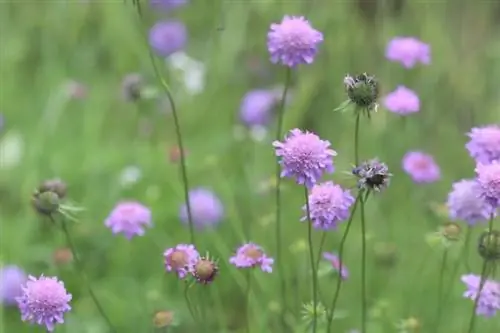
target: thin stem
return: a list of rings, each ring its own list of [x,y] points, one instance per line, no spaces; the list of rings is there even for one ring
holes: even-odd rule
[[[287,304],[287,299],[285,279],[285,273],[283,267],[281,237],[282,239],[281,222],[281,168],[278,162],[276,165],[276,193],[275,191],[276,216],[275,234],[276,240],[276,261],[281,284],[280,282],[282,300],[281,311],[281,322],[282,328],[285,332],[287,329],[287,325],[284,316]],[[285,75],[285,83],[283,92],[278,110],[277,119],[277,127],[275,139],[280,141],[283,124],[284,112],[284,108],[291,79],[291,69],[287,67]]]
[[[312,222],[310,216],[310,211],[308,190],[307,186],[304,186],[304,192],[305,196],[306,208],[308,227],[308,241],[309,245],[310,261],[312,272],[312,281],[313,303],[313,312],[312,329],[312,333],[316,333],[317,325],[317,313],[318,301],[317,282],[318,284],[317,275],[317,271],[315,267],[314,251],[312,235]]]
[[[188,310],[195,323],[197,323],[197,319],[195,314],[194,313],[193,308],[190,301],[188,293],[190,287],[192,283],[188,282],[185,282],[184,295],[184,296]]]
[[[358,110],[356,116],[355,126],[354,135],[354,150],[355,166],[358,166],[359,164],[359,134],[360,124],[361,112],[362,111]]]
[[[366,232],[365,209],[365,198],[361,198],[360,202],[361,216],[361,232],[362,242],[361,275],[361,287],[362,301],[361,299],[362,306],[361,313],[362,317],[361,328],[361,333],[366,333],[367,315],[367,306],[366,275]]]
[[[250,299],[251,283],[252,277],[251,270],[247,270],[247,282],[245,294],[245,310],[247,315],[246,318],[246,333],[250,333],[250,323],[251,319],[250,306]]]
[[[319,262],[320,264],[323,249],[325,241],[326,241],[327,232],[323,232],[323,233],[321,237],[320,244],[316,261],[316,267],[319,267]]]
[[[459,258],[460,259],[455,262],[455,264],[452,269],[450,279],[452,282],[448,284],[449,286],[445,294],[444,300],[445,304],[448,300],[451,294],[454,285],[453,281],[455,281],[455,277],[458,272],[461,263],[463,262],[466,267],[467,272],[471,271],[467,263],[467,257],[472,231],[472,227],[469,225],[467,228],[464,244],[460,252]]]
[[[444,274],[447,263],[448,255],[448,249],[445,249],[442,258],[440,268],[438,287],[437,313],[436,324],[435,322],[434,328],[434,332],[438,333],[442,313],[442,309],[444,306],[442,302],[444,298],[443,290],[444,280]]]
[[[186,159],[182,135],[177,109],[174,100],[173,95],[169,86],[161,74],[156,62],[153,52],[146,39],[146,41],[149,57],[154,70],[155,75],[160,82],[163,89],[167,96],[170,106],[174,122],[176,139],[180,152],[180,164],[184,195],[184,198],[186,206],[190,237],[191,243],[195,245],[195,234],[190,200],[189,199],[189,187],[186,163]],[[141,22],[143,18],[140,2],[138,0],[134,2]]]

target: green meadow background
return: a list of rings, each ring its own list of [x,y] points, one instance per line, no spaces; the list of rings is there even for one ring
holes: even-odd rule
[[[416,91],[421,99],[421,112],[403,119],[382,109],[361,124],[361,158],[379,157],[388,164],[394,176],[389,190],[370,199],[367,208],[369,333],[405,332],[397,328],[401,321],[414,316],[422,328],[409,332],[432,333],[438,307],[442,307],[441,333],[465,333],[473,302],[461,298],[465,287],[451,273],[460,255],[460,244],[452,247],[444,273],[445,285],[452,290],[447,303],[437,304],[442,248],[430,246],[425,238],[447,220],[435,207],[444,202],[453,181],[473,176],[473,163],[465,150],[466,132],[473,126],[499,121],[500,33],[500,5],[493,1],[396,1],[282,0],[212,1],[196,0],[168,15],[150,10],[147,2],[142,0],[146,24],[141,25],[130,1],[106,0],[85,1],[13,0],[0,2],[0,111],[6,119],[0,138],[22,140],[20,163],[14,167],[5,162],[8,154],[2,149],[0,175],[1,263],[21,265],[28,273],[60,276],[73,298],[73,310],[56,332],[79,333],[104,333],[108,330],[71,265],[54,265],[53,252],[64,245],[63,235],[32,210],[29,197],[41,181],[58,176],[69,184],[69,198],[87,209],[70,228],[96,294],[120,333],[154,333],[153,314],[160,310],[173,311],[177,325],[167,332],[244,332],[247,319],[253,332],[304,332],[301,317],[302,305],[311,301],[311,283],[307,247],[307,225],[299,222],[304,190],[287,179],[283,183],[283,275],[255,272],[248,317],[245,310],[245,274],[228,265],[228,258],[236,247],[247,238],[262,245],[272,257],[276,254],[273,181],[275,158],[271,142],[275,131],[272,125],[265,141],[236,140],[234,135],[241,98],[250,89],[274,87],[284,83],[284,68],[269,64],[265,38],[269,25],[287,14],[304,14],[325,37],[315,64],[294,70],[291,102],[285,110],[284,129],[300,128],[312,130],[331,142],[337,153],[335,175],[326,177],[349,187],[354,183],[342,171],[349,171],[353,160],[353,115],[331,112],[346,98],[341,80],[348,73],[368,72],[379,77],[384,95],[402,84]],[[177,163],[169,161],[168,150],[176,145],[172,114],[164,107],[163,96],[134,103],[122,101],[120,90],[122,78],[133,71],[143,74],[149,87],[158,88],[143,36],[154,22],[167,16],[181,19],[189,29],[189,41],[185,52],[206,65],[205,91],[192,97],[185,89],[178,71],[171,71],[158,59],[174,92],[186,147],[190,187],[205,186],[216,192],[225,205],[226,217],[216,229],[197,233],[199,251],[219,258],[220,274],[212,286],[192,288],[190,298],[203,314],[203,331],[195,328],[184,303],[182,282],[164,272],[162,253],[165,248],[189,241],[188,229],[177,218],[184,197]],[[360,328],[360,274],[361,240],[358,215],[347,240],[345,262],[352,276],[343,286],[332,333],[343,333]],[[114,237],[102,222],[119,199],[137,199],[153,210],[154,227],[130,242],[121,236]],[[415,36],[432,45],[432,64],[408,70],[384,59],[385,44],[395,36]],[[407,150],[423,150],[433,154],[442,169],[442,179],[435,184],[415,185],[401,170],[401,158]],[[16,309],[3,309],[3,333],[45,332],[40,328],[23,324]],[[321,298],[329,307],[336,284],[335,274],[321,274]],[[124,188],[118,180],[123,169],[131,164],[142,169],[142,179]],[[62,88],[71,78],[87,86],[87,97],[80,99],[69,98]],[[500,319],[478,319],[475,333],[495,333],[500,325]],[[481,262],[474,246],[481,226],[475,229],[468,257],[473,271],[479,275]],[[336,252],[345,224],[338,231],[328,232],[325,250]],[[380,265],[381,248],[391,248],[396,259],[394,265]],[[279,312],[285,307],[289,330],[281,330]],[[282,304],[279,284],[286,283],[287,303]],[[315,233],[316,252],[321,233]]]

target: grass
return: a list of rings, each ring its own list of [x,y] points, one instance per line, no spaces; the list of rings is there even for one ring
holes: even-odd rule
[[[428,205],[444,201],[453,181],[473,176],[473,164],[464,148],[465,132],[475,125],[499,121],[497,76],[500,72],[497,6],[491,1],[471,1],[405,1],[400,11],[393,10],[392,1],[374,1],[365,15],[353,3],[345,1],[195,1],[171,14],[186,22],[191,37],[186,52],[206,65],[205,91],[192,97],[183,86],[180,72],[164,69],[178,106],[184,141],[189,153],[187,161],[190,185],[213,188],[225,204],[226,217],[217,229],[198,234],[198,248],[220,258],[220,275],[213,286],[190,290],[195,306],[205,310],[205,332],[244,332],[246,319],[251,323],[252,332],[279,332],[280,284],[286,283],[288,320],[299,331],[301,305],[311,301],[306,223],[299,223],[304,190],[289,181],[283,181],[284,282],[275,274],[254,273],[250,318],[245,318],[245,274],[229,266],[228,256],[248,236],[274,254],[274,190],[257,193],[257,184],[271,180],[276,162],[270,142],[236,141],[233,134],[240,101],[247,90],[283,84],[285,69],[269,64],[264,37],[271,22],[279,21],[284,14],[303,14],[326,36],[315,64],[299,68],[292,77],[292,101],[285,110],[284,129],[306,128],[331,141],[338,155],[334,180],[347,186],[352,185],[340,171],[349,169],[352,162],[354,117],[331,112],[346,98],[341,82],[346,73],[370,72],[378,76],[385,94],[401,83],[418,92],[423,106],[421,112],[403,120],[383,110],[361,124],[360,158],[381,157],[395,175],[389,190],[367,202],[369,333],[398,332],[394,323],[413,316],[423,324],[422,332],[429,333],[435,318],[441,251],[426,244],[425,236],[447,220],[431,212]],[[153,313],[158,310],[172,310],[181,323],[170,332],[194,332],[183,297],[184,287],[174,276],[164,274],[162,253],[165,248],[189,239],[188,230],[178,221],[178,210],[184,199],[177,163],[168,162],[167,149],[176,145],[172,115],[155,99],[129,104],[120,99],[120,80],[129,72],[142,72],[150,86],[158,88],[142,35],[148,32],[140,26],[132,5],[117,1],[74,1],[0,2],[0,79],[0,109],[5,118],[5,127],[0,134],[2,142],[17,136],[23,140],[21,163],[9,168],[7,150],[2,150],[0,174],[1,262],[22,266],[28,273],[60,276],[73,296],[73,309],[57,332],[108,332],[72,267],[54,265],[51,253],[64,245],[64,236],[33,212],[29,202],[32,191],[43,179],[59,177],[69,183],[69,196],[87,209],[70,228],[94,288],[119,332],[151,332]],[[337,306],[348,316],[334,320],[334,333],[360,327],[360,220],[357,214],[347,242],[345,262],[353,277],[344,284]],[[102,222],[118,200],[125,198],[137,199],[152,208],[155,225],[145,236],[128,241],[121,237],[114,237]],[[384,59],[384,46],[396,35],[415,35],[432,46],[432,65],[408,71]],[[422,148],[436,156],[444,175],[438,183],[416,187],[402,171],[399,163],[405,151]],[[450,280],[451,266],[444,270],[446,286],[452,284],[452,295],[442,312],[441,333],[465,332],[473,302],[461,298],[463,287],[457,278]],[[2,321],[5,332],[44,332],[21,322],[17,309],[4,309]],[[378,266],[374,250],[384,243],[396,246],[397,264],[390,269]],[[67,98],[62,88],[69,78],[86,84],[89,95],[82,100]],[[143,175],[139,182],[124,188],[119,181],[120,171],[131,164],[140,167]],[[330,275],[320,278],[321,299],[330,304],[336,282]],[[327,236],[325,250],[336,251],[345,226]],[[477,319],[476,332],[493,332],[498,319]],[[473,271],[478,274],[482,266],[473,246],[469,255]],[[149,26],[165,15],[147,9],[145,15]],[[448,262],[459,260],[459,247],[450,249]],[[149,133],[140,132],[138,124],[148,122]],[[316,233],[314,239],[317,245],[322,234]],[[475,238],[483,229],[472,231]]]

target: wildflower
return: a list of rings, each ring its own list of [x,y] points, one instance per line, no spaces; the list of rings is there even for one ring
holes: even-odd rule
[[[412,68],[419,62],[425,65],[429,64],[431,60],[430,50],[430,46],[413,37],[396,37],[389,42],[386,48],[385,56],[389,61],[398,62],[408,69]]]
[[[16,305],[16,298],[22,295],[22,285],[26,282],[27,278],[23,270],[17,266],[11,265],[1,267],[0,272],[0,304],[9,305]]]
[[[353,77],[354,76],[347,75],[344,79],[344,84],[350,101],[365,111],[376,111],[378,106],[377,102],[379,95],[379,85],[377,79],[373,76],[364,73]]]
[[[485,260],[493,261],[500,260],[500,231],[496,230],[487,231],[482,233],[479,238],[478,246],[478,250],[481,257]]]
[[[314,185],[309,194],[309,216],[315,228],[325,230],[336,229],[339,223],[346,220],[350,215],[350,208],[355,200],[348,190],[345,190],[340,186],[330,181],[320,184]],[[303,205],[303,211],[307,214],[300,220],[304,221],[308,220],[307,211],[307,205]]]
[[[271,57],[271,62],[276,63],[280,63],[288,67],[294,67],[300,64],[312,64],[318,50],[318,44],[324,41],[322,33],[314,29],[307,20],[303,17],[285,16],[279,24],[271,24],[268,34],[267,46]]]
[[[132,102],[139,100],[141,97],[141,91],[144,85],[144,81],[142,75],[137,73],[133,73],[127,75],[123,78],[121,86],[121,90],[122,96],[125,101]]]
[[[470,179],[463,179],[453,184],[452,190],[448,196],[447,206],[450,218],[453,220],[462,220],[466,222],[470,225],[473,225],[479,222],[484,222],[488,220],[495,211],[484,199],[480,197],[481,191],[480,185],[478,184],[476,180]]]
[[[209,190],[204,188],[195,188],[189,192],[189,200],[193,222],[196,227],[200,229],[212,227],[220,222],[224,216],[224,208],[221,201],[216,195],[216,194]],[[180,218],[183,223],[188,223],[187,205],[183,204],[180,209]]]
[[[330,142],[325,140],[321,140],[316,134],[308,132],[303,132],[299,129],[292,129],[284,142],[276,141],[272,142],[275,149],[276,156],[281,157],[280,163],[282,168],[281,177],[285,177],[294,178],[298,184],[303,184],[310,188],[321,178],[324,173],[333,173],[334,169],[333,162],[333,157],[338,154],[330,148]]]
[[[249,127],[258,126],[264,126],[268,124],[271,118],[273,108],[277,101],[276,94],[270,90],[259,89],[257,90],[252,90],[245,95],[240,106],[240,117],[242,122]]]
[[[466,148],[469,152],[470,156],[476,160],[476,162],[486,164],[496,160],[500,160],[500,125],[489,125],[484,127],[474,128],[468,133],[470,140],[466,145]]]
[[[481,190],[481,197],[486,199],[488,203],[492,205],[494,208],[498,208],[500,205],[500,161],[494,161],[489,164],[483,164],[479,163],[476,167],[475,171],[477,175],[477,180],[480,186]]]
[[[164,11],[169,11],[185,5],[188,3],[188,0],[150,0],[150,3],[152,7],[156,9],[156,8]]]
[[[126,167],[121,171],[121,172],[119,176],[119,182],[121,186],[125,187],[130,186],[137,183],[142,177],[142,172],[140,168],[137,166],[131,165]]]
[[[69,303],[73,297],[66,290],[62,281],[60,281],[55,277],[46,277],[42,275],[38,278],[30,276],[23,289],[23,294],[17,300],[23,321],[27,321],[41,326],[45,326],[48,332],[52,332],[56,324],[60,324],[64,323],[64,314],[71,310]]]
[[[167,272],[171,272],[173,271],[177,272],[179,278],[182,279],[186,277],[188,273],[192,273],[194,266],[199,259],[199,254],[196,249],[194,245],[189,244],[180,244],[172,248],[167,249],[164,253],[165,267]]]
[[[461,239],[462,229],[459,224],[452,222],[447,222],[440,226],[437,232],[433,232],[426,235],[426,240],[430,246],[439,245],[445,248],[449,248],[454,244]]]
[[[187,40],[187,30],[183,23],[179,21],[160,21],[151,28],[149,34],[149,42],[153,50],[161,57],[167,57],[171,54],[184,48]]]
[[[126,238],[130,240],[135,236],[141,236],[145,234],[145,227],[149,227],[152,226],[152,215],[150,209],[138,202],[132,201],[124,201],[117,204],[105,220],[105,226],[111,229],[113,234],[123,233]]]
[[[412,178],[414,182],[419,183],[431,183],[436,181],[440,179],[441,175],[439,167],[432,156],[423,152],[417,151],[409,152],[403,157],[402,164],[403,170]]]
[[[1,154],[0,163],[0,169],[6,170],[15,168],[22,162],[25,150],[25,141],[20,132],[13,130],[5,133],[0,139],[0,150]]]
[[[154,316],[153,323],[156,328],[164,328],[173,326],[175,323],[175,319],[176,317],[174,312],[172,311],[157,311]]]
[[[377,159],[374,159],[363,162],[360,166],[355,167],[352,172],[356,176],[358,177],[358,188],[368,190],[373,190],[379,192],[386,188],[389,185],[391,174],[386,164],[381,162]]]
[[[266,255],[266,254],[261,247],[253,243],[248,243],[239,247],[235,255],[230,258],[229,262],[239,268],[250,268],[254,267],[259,266],[263,272],[271,273],[274,260]]]
[[[208,254],[207,255],[198,259],[194,266],[193,271],[193,275],[198,283],[203,284],[209,284],[214,280],[217,275],[219,270],[217,262],[211,259]]]
[[[463,296],[470,299],[475,302],[479,295],[477,303],[476,314],[481,316],[490,317],[494,316],[500,309],[500,283],[492,280],[486,280],[480,293],[479,293],[481,278],[481,276],[471,274],[467,274],[461,276],[461,281],[466,285],[467,289],[464,293]]]
[[[51,192],[56,193],[60,200],[66,197],[67,189],[67,185],[60,179],[56,178],[54,179],[50,179],[45,181],[39,186],[38,191],[41,192]]]
[[[67,264],[73,260],[73,255],[72,251],[68,248],[64,247],[65,248],[59,248],[54,251],[53,256],[53,260],[55,264],[59,265],[63,265]]]
[[[349,276],[349,272],[345,266],[341,262],[337,254],[333,253],[325,252],[323,252],[323,259],[324,259],[331,263],[332,266],[334,270],[338,273],[342,280],[347,280]]]
[[[396,90],[387,95],[384,100],[384,106],[390,111],[402,115],[406,115],[418,112],[420,109],[420,103],[419,98],[417,94],[411,90],[403,86],[398,86]]]

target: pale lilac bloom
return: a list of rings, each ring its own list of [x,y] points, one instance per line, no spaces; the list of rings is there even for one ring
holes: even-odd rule
[[[145,233],[145,227],[152,227],[152,215],[150,209],[139,202],[131,201],[124,201],[117,204],[105,220],[105,226],[109,228],[114,234],[122,233],[129,240],[136,236],[143,236]]]
[[[430,46],[427,44],[414,37],[396,37],[389,42],[386,48],[386,58],[391,61],[401,63],[406,68],[413,68],[418,62],[426,65],[430,64],[431,59],[430,50]]]
[[[218,224],[224,217],[224,208],[222,203],[214,192],[208,189],[199,187],[189,191],[189,199],[192,217],[194,226],[201,229],[212,227]],[[183,204],[180,209],[179,215],[182,222],[186,224],[189,222],[187,209],[187,205]]]
[[[476,167],[475,171],[477,175],[477,180],[481,188],[481,196],[487,200],[494,208],[500,208],[500,161],[494,161],[489,164],[484,164],[478,163]]]
[[[318,44],[324,41],[322,33],[314,29],[304,17],[285,16],[280,24],[271,24],[268,34],[267,46],[271,57],[271,62],[276,63],[280,63],[289,67],[294,67],[300,64],[309,64],[313,63],[315,57],[318,49]]]
[[[164,11],[170,11],[176,8],[186,5],[188,2],[188,0],[150,0],[150,3],[152,7],[156,9],[156,8]]]
[[[283,142],[277,141],[273,142],[276,156],[281,158],[279,162],[282,168],[281,177],[294,178],[298,184],[303,184],[311,188],[320,180],[324,173],[334,173],[333,157],[338,154],[330,148],[330,141],[322,140],[315,134],[310,132],[303,132],[299,129],[292,129]]]
[[[200,256],[194,245],[190,244],[179,244],[172,248],[168,248],[164,253],[165,268],[167,272],[173,272],[175,271],[180,279],[184,279],[188,274],[193,272],[193,268],[197,261],[199,260]]]
[[[334,270],[338,273],[342,280],[346,280],[349,276],[349,272],[345,266],[341,262],[337,254],[333,253],[325,252],[323,252],[323,258],[331,263]]]
[[[149,30],[149,43],[156,54],[162,57],[167,57],[175,52],[182,50],[184,48],[187,41],[187,30],[184,24],[179,21],[159,21]]]
[[[481,188],[477,181],[473,179],[463,179],[453,184],[453,188],[448,197],[447,206],[450,218],[453,220],[461,220],[467,222],[469,225],[473,225],[479,222],[485,222],[489,220],[491,216],[495,211],[489,203],[481,197]]]
[[[472,158],[473,158],[479,163],[488,164],[495,160],[500,160],[500,126],[496,125],[490,125],[473,129],[468,134],[470,141],[466,144],[466,148]]]
[[[21,296],[17,298],[18,306],[21,313],[21,319],[45,327],[48,332],[52,332],[55,328],[55,325],[64,323],[64,314],[72,309],[69,303],[73,296],[67,292],[62,281],[60,281],[55,277],[46,277],[42,275],[37,279],[31,275],[23,288],[23,292]]]
[[[500,309],[500,283],[492,280],[486,280],[481,291],[478,301],[476,310],[476,314],[480,316],[490,317],[495,316]],[[467,287],[467,289],[462,296],[471,299],[474,303],[479,294],[481,276],[472,274],[467,274],[461,276],[461,280]]]
[[[22,295],[22,285],[27,281],[27,277],[23,270],[17,266],[13,265],[9,265],[1,268],[0,271],[0,304],[11,305],[17,305],[16,298]]]
[[[243,123],[249,127],[258,126],[266,126],[271,120],[273,109],[276,104],[277,100],[275,92],[271,90],[257,89],[249,92],[245,95],[241,103],[240,110],[240,117]]]
[[[420,101],[418,95],[413,91],[403,86],[398,86],[397,89],[387,95],[384,100],[384,106],[390,111],[402,115],[406,115],[418,112],[420,109]]]
[[[267,256],[263,249],[259,246],[253,243],[248,243],[239,247],[235,255],[230,258],[229,262],[239,268],[244,268],[259,267],[263,272],[272,273],[272,266],[274,262],[274,259]]]
[[[336,229],[339,223],[344,221],[350,217],[350,208],[355,200],[349,191],[344,189],[340,186],[330,181],[314,185],[311,190],[308,197],[310,213],[310,219],[315,229],[326,230]],[[308,221],[307,210],[307,205],[304,205],[302,209],[306,215],[300,221]]]
[[[439,167],[432,156],[426,153],[418,151],[414,151],[412,152],[408,152],[403,158],[402,162],[402,166],[405,172],[412,178],[414,182],[419,183],[430,183],[435,182],[439,180],[441,176],[440,168]]]

